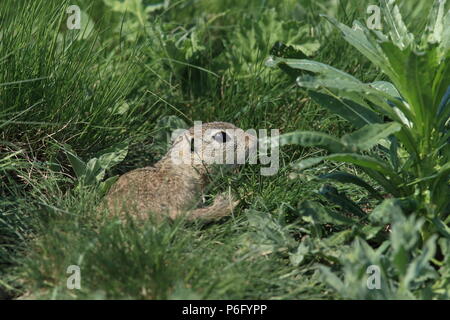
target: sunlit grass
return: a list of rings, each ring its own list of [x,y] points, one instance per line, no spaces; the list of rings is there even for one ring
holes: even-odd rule
[[[336,230],[327,226],[312,226],[299,219],[298,204],[305,200],[317,200],[332,207],[317,191],[323,183],[311,178],[318,173],[338,170],[334,164],[323,165],[312,174],[293,175],[288,165],[294,160],[305,158],[320,151],[292,146],[282,149],[278,175],[262,178],[258,167],[246,166],[239,174],[220,177],[210,190],[211,194],[231,187],[242,200],[234,216],[213,224],[205,225],[175,221],[156,226],[150,221],[141,227],[131,223],[122,225],[95,209],[102,195],[94,187],[76,188],[76,176],[62,148],[68,144],[85,162],[112,145],[124,142],[130,146],[127,159],[107,172],[108,177],[139,167],[151,165],[163,155],[166,147],[164,120],[170,114],[190,126],[195,121],[229,121],[245,129],[318,130],[340,135],[352,129],[338,117],[330,114],[313,103],[302,89],[294,87],[291,80],[281,72],[266,69],[264,62],[274,42],[290,38],[283,33],[296,34],[298,25],[305,26],[305,35],[321,44],[313,59],[338,67],[366,82],[380,78],[379,72],[349,46],[318,16],[325,11],[346,23],[364,14],[368,1],[342,1],[341,5],[332,5],[337,1],[232,1],[179,1],[174,6],[149,14],[146,25],[133,13],[114,12],[100,1],[73,1],[89,14],[94,24],[92,33],[83,39],[77,39],[77,31],[68,31],[65,27],[67,1],[23,1],[3,0],[0,4],[0,298],[21,296],[42,299],[86,298],[147,299],[320,299],[341,298],[324,284],[316,267],[316,262],[326,262],[320,255],[309,257],[298,267],[290,260],[301,239],[311,230],[326,237]],[[82,272],[82,290],[68,290],[66,286],[68,265],[80,265]],[[364,201],[365,192],[348,186],[345,192],[356,201]],[[273,26],[293,20],[275,35]]]

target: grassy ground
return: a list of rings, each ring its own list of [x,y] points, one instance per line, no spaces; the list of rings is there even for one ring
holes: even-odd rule
[[[340,135],[352,129],[348,125],[311,102],[306,92],[294,86],[292,80],[278,70],[268,68],[263,64],[276,40],[300,46],[315,59],[346,71],[366,82],[381,78],[378,71],[339,37],[339,33],[318,15],[325,12],[348,24],[356,18],[365,20],[368,1],[292,1],[167,1],[168,6],[151,12],[143,11],[153,1],[128,1],[142,4],[124,13],[118,1],[24,1],[2,0],[0,9],[0,298],[28,295],[35,298],[122,298],[155,299],[195,298],[208,299],[321,299],[344,298],[325,284],[317,267],[317,263],[334,264],[317,254],[298,264],[292,258],[303,236],[314,231],[319,238],[331,235],[338,230],[325,225],[312,226],[299,218],[298,204],[304,200],[316,200],[331,207],[317,191],[323,183],[311,178],[314,173],[338,170],[331,162],[295,177],[287,164],[319,151],[294,147],[282,148],[279,173],[270,177],[260,176],[258,167],[247,166],[237,175],[219,176],[210,194],[230,188],[239,195],[241,203],[234,216],[210,225],[167,222],[157,226],[150,221],[145,226],[123,225],[94,210],[103,194],[97,186],[81,186],[65,152],[69,147],[86,162],[104,150],[124,143],[129,147],[126,159],[106,172],[107,178],[157,161],[167,149],[168,135],[174,126],[190,126],[195,121],[229,121],[243,128],[277,128],[284,132],[296,130],[316,130]],[[420,12],[429,1],[400,1],[411,25],[418,28],[422,23]],[[67,30],[65,11],[69,4],[78,4],[84,12],[81,31]],[[82,290],[67,290],[66,285],[68,265],[80,265],[82,278]],[[347,192],[355,201],[365,201],[366,192],[346,186]]]

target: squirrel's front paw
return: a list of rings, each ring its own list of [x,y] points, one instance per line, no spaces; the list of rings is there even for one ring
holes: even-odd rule
[[[228,193],[222,193],[217,196],[214,200],[213,207],[222,207],[227,208],[231,211],[233,211],[240,201],[235,198],[232,194]]]
[[[189,212],[188,219],[192,220],[196,219],[209,220],[215,220],[231,214],[236,206],[239,204],[239,201],[237,200],[231,195],[227,193],[223,193],[218,195],[214,200],[213,204],[207,207],[196,209]]]

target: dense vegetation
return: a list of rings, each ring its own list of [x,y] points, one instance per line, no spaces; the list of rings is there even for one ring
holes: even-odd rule
[[[251,1],[219,0],[152,1],[148,0],[50,0],[28,1],[1,0],[0,7],[0,298],[28,297],[42,299],[86,298],[91,299],[343,299],[347,298],[450,299],[450,220],[449,161],[450,15],[445,1],[397,0],[398,9],[391,1],[380,0],[384,34],[365,28],[370,0],[255,0]],[[224,174],[214,178],[209,196],[230,188],[242,200],[234,216],[209,224],[164,221],[161,225],[150,221],[143,226],[117,221],[95,207],[118,174],[156,162],[167,150],[172,129],[189,127],[196,121],[229,121],[244,129],[278,129],[282,132],[279,171],[274,176],[261,176],[259,165],[247,165],[236,175]],[[69,290],[66,286],[68,265],[81,266],[81,290]],[[82,10],[81,30],[67,29],[68,6],[77,4]],[[382,289],[368,289],[368,266],[378,266]],[[356,30],[350,28],[355,20],[362,22]]]

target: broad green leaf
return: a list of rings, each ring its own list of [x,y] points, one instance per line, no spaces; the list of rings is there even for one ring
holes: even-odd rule
[[[389,123],[379,124],[373,124],[367,125],[356,131],[350,134],[344,136],[340,139],[345,145],[355,147],[361,151],[367,150],[372,148],[378,144],[379,140],[384,139],[397,132],[401,130],[401,124],[394,122]]]
[[[357,79],[349,74],[325,64],[311,60],[301,59],[288,59],[276,57],[270,57],[266,63],[271,66],[282,65],[284,64],[291,68],[312,72],[318,75],[317,77],[307,76],[299,76],[297,79],[297,84],[304,87],[316,89],[323,87],[339,90],[338,94],[348,100],[352,100],[361,105],[366,99],[372,102],[373,106],[379,112],[397,121],[402,122],[401,119],[387,102],[392,96],[371,86],[371,84],[366,84]],[[393,102],[405,116],[409,119],[413,118],[408,108],[400,101],[393,100]],[[358,100],[354,99],[355,95],[354,93],[358,93]]]
[[[328,156],[328,160],[350,163],[360,166],[375,170],[386,175],[390,177],[397,177],[397,175],[383,162],[374,158],[367,156],[355,154],[335,154]]]
[[[86,169],[86,164],[73,152],[69,146],[64,146],[66,147],[65,152],[69,161],[70,162],[73,169],[77,178],[79,179],[85,175]]]
[[[330,135],[318,132],[300,131],[284,134],[280,136],[275,139],[271,139],[273,143],[277,143],[278,139],[281,146],[286,145],[293,144],[297,144],[306,147],[322,147],[331,152],[341,152],[347,150],[348,152],[348,148],[338,139]]]
[[[106,170],[109,169],[124,160],[128,152],[128,144],[126,143],[121,143],[117,144],[112,147],[102,151],[101,155],[98,157],[98,161],[101,168]]]
[[[353,81],[353,80],[346,78],[332,77],[328,76],[316,77],[307,75],[297,77],[296,81],[299,86],[302,87],[314,89],[318,89],[323,87],[326,88],[332,88],[340,90],[355,91],[360,91],[360,89],[354,87],[363,83]]]
[[[398,7],[395,3],[395,0],[379,0],[382,8],[382,14],[384,19],[386,23],[389,27],[389,34],[393,42],[402,50],[409,46],[414,40],[414,36],[409,32],[404,22]]]
[[[414,215],[405,216],[405,215],[397,210],[391,212],[391,217],[392,231],[390,236],[392,248],[396,251],[403,247],[407,252],[409,252],[416,247],[420,240],[420,231],[425,222],[425,219]]]
[[[399,94],[402,99],[391,99],[388,97],[392,97],[390,93],[385,97],[390,101],[390,103],[395,105],[398,109],[396,112],[398,119],[392,118],[393,120],[397,120],[398,122],[407,124],[410,128],[410,123],[416,123],[416,116],[412,111],[410,106],[411,102],[408,98],[408,94],[410,89],[408,81],[409,79],[407,73],[407,62],[410,55],[414,54],[411,48],[409,48],[402,50],[391,42],[382,42],[380,45],[392,68],[392,75],[384,71],[390,78]],[[386,92],[384,89],[380,91]],[[406,122],[404,118],[408,119]],[[400,115],[398,111],[401,111]]]
[[[313,72],[319,76],[314,77],[309,75],[299,76],[296,83],[300,86],[314,89],[327,88],[338,90],[337,94],[342,97],[348,100],[352,100],[360,105],[367,106],[363,101],[368,100],[372,103],[377,112],[384,114],[392,119],[400,122],[404,122],[402,116],[410,120],[414,118],[408,106],[398,99],[393,99],[390,93],[377,87],[377,83],[371,84],[366,84],[346,73],[324,64],[308,60],[284,59],[285,63],[292,68]],[[389,101],[394,104],[401,111],[401,115],[398,115],[398,112],[392,110],[392,106],[387,103]],[[358,99],[354,99],[356,92]]]
[[[450,11],[448,11],[444,19],[444,29],[442,37],[441,47],[445,54],[446,53],[447,53],[450,48]]]
[[[106,194],[114,183],[118,180],[119,176],[113,176],[100,183],[99,190],[101,194]]]
[[[394,99],[388,94],[381,90],[374,90],[372,84],[366,84],[362,82],[357,82],[352,79],[346,78],[340,78],[335,76],[326,75],[315,76],[305,75],[297,77],[297,83],[299,86],[316,90],[323,88],[331,89],[336,92],[336,96],[350,100],[367,108],[368,104],[364,101],[368,100],[368,101],[372,102],[372,106],[376,111],[389,117],[400,122],[410,123],[404,120],[406,118],[405,114],[411,118],[411,115],[407,106],[400,100]],[[391,104],[394,104],[394,112]],[[403,111],[398,112],[395,108]]]
[[[342,31],[344,39],[348,42],[358,50],[372,62],[379,67],[389,68],[389,64],[383,54],[378,47],[368,40],[364,31],[364,27],[360,24],[356,24],[353,29],[339,22],[335,19],[325,15],[321,15],[324,17],[335,26]]]
[[[400,92],[405,89],[405,85],[406,63],[408,57],[412,50],[411,48],[407,48],[402,50],[397,46],[393,43],[389,41],[385,42],[381,42],[379,45],[389,64],[391,68],[389,73],[382,69],[389,77],[391,81]]]
[[[384,175],[394,183],[400,184],[402,181],[400,177],[390,168],[383,162],[374,158],[368,156],[351,153],[338,153],[336,154],[332,154],[327,156],[310,158],[293,164],[294,167],[302,170],[307,168],[318,164],[323,161],[328,160],[340,162],[349,163],[359,166],[374,170]]]
[[[418,218],[414,215],[406,216],[398,210],[391,211],[391,222],[392,230],[390,235],[392,250],[392,262],[396,269],[399,276],[402,277],[406,274],[408,268],[408,264],[414,248],[417,246],[420,240],[420,231],[425,222],[424,218]]]
[[[402,214],[401,208],[397,199],[393,198],[389,199],[385,199],[381,204],[374,208],[369,217],[370,221],[374,223],[382,225],[386,225],[392,222],[392,216]]]
[[[376,113],[369,109],[361,105],[349,100],[330,96],[317,92],[312,92],[312,91],[308,93],[314,101],[323,107],[340,116],[348,121],[357,128],[360,128],[367,124],[376,123],[381,123],[382,121],[380,117]]]
[[[414,125],[420,130],[430,124],[430,118],[434,118],[437,111],[438,106],[433,104],[432,92],[434,76],[430,68],[435,68],[436,63],[431,61],[433,53],[428,51],[425,55],[420,56],[414,53],[411,53],[407,61],[406,80],[407,90],[404,90],[403,95],[410,104],[415,117]]]
[[[105,173],[100,166],[97,158],[92,158],[87,162],[86,166],[86,170],[84,175],[81,180],[82,181],[82,185],[87,186],[94,185],[98,182],[100,182],[103,178]]]
[[[336,204],[341,207],[345,210],[350,212],[359,217],[364,217],[366,216],[365,212],[360,209],[359,206],[350,199],[343,193],[339,192],[336,188],[328,185],[324,185],[319,191],[320,195],[321,194],[331,202]]]
[[[392,262],[395,267],[397,270],[398,274],[402,275],[406,273],[408,267],[408,263],[409,259],[408,252],[402,247],[401,247],[392,254]]]
[[[397,137],[394,136],[390,136],[392,137],[389,137],[390,142],[389,149],[389,159],[394,170],[397,171],[400,165],[400,160],[398,154],[399,149],[399,145]]]
[[[376,237],[379,232],[385,227],[383,226],[379,226],[365,225],[357,230],[359,234],[362,234],[364,239],[369,240],[370,240]]]
[[[303,242],[301,242],[296,251],[297,252],[291,253],[289,255],[289,259],[291,263],[294,267],[298,267],[304,260],[307,255],[310,254],[310,248]]]
[[[348,81],[357,84],[361,83],[361,81],[347,73],[331,66],[323,63],[311,60],[305,59],[296,59],[276,57],[271,57],[266,61],[266,65],[273,67],[279,64],[283,63],[294,69],[299,69],[319,74],[325,74],[331,77],[337,77]]]
[[[440,234],[444,236],[445,238],[450,239],[450,227],[449,227],[441,220],[437,218],[434,218],[433,221],[434,224],[438,230]]]
[[[363,166],[362,170],[370,177],[374,180],[378,182],[386,191],[386,192],[391,194],[396,197],[404,196],[403,195],[403,189],[399,188],[398,187],[392,180],[384,174],[366,167],[365,169]]]
[[[354,232],[350,229],[346,230],[345,230],[338,232],[335,233],[329,237],[321,241],[326,245],[332,247],[342,245],[350,241],[354,238]]]
[[[422,253],[411,262],[407,269],[406,273],[401,282],[401,289],[410,289],[410,287],[414,282],[427,280],[431,278],[436,278],[437,274],[433,267],[430,264],[430,260],[434,257],[436,250],[436,240],[437,236],[435,234],[427,241],[425,245],[422,249]]]
[[[444,22],[445,6],[446,0],[435,0],[431,11],[428,20],[428,24],[425,30],[425,37],[427,42],[433,44],[437,43],[441,43],[444,31]]]
[[[279,41],[277,41],[273,46],[270,51],[270,57],[265,61],[266,66],[270,67],[277,66],[292,78],[295,78],[300,75],[303,71],[294,69],[290,67],[286,64],[277,62],[274,57],[294,59],[307,59],[308,57],[304,52],[297,48],[293,46],[289,46]]]
[[[302,219],[310,223],[317,224],[324,224],[347,225],[354,225],[355,221],[326,208],[320,204],[312,201],[303,201],[298,208]]]
[[[379,199],[383,199],[383,197],[371,186],[363,180],[360,178],[356,176],[346,172],[335,172],[331,173],[322,175],[319,176],[320,179],[329,179],[337,181],[343,183],[350,183],[361,187],[366,189],[368,192],[374,196]]]
[[[128,149],[128,145],[124,143],[121,143],[102,151],[101,155],[97,158],[93,158],[87,163],[86,168],[86,174],[85,181],[86,185],[90,185],[100,183],[103,179],[106,171],[115,165],[123,161],[127,155]]]
[[[120,143],[112,147],[102,151],[99,156],[91,159],[85,164],[81,159],[76,156],[74,152],[70,150],[70,147],[66,146],[66,153],[71,164],[81,185],[95,185],[101,182],[104,177],[106,170],[110,169],[113,166],[123,161],[127,153],[128,147],[126,143]],[[107,187],[111,181],[105,183],[104,187]]]
[[[399,92],[395,86],[391,83],[387,81],[376,81],[369,84],[370,86],[387,94],[393,97],[393,98],[402,99],[402,98]]]

